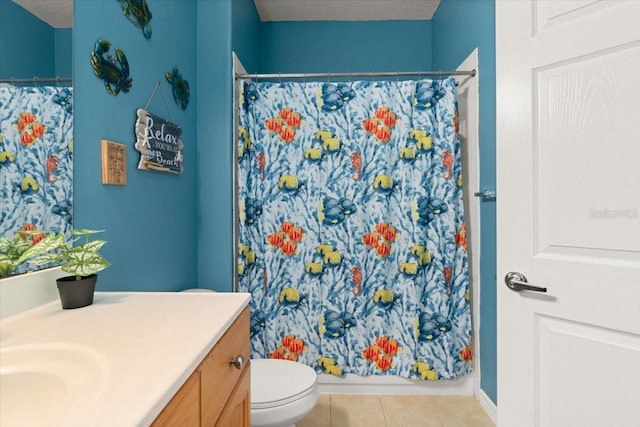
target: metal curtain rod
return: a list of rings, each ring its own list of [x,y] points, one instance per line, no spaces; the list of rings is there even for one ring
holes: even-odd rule
[[[61,77],[47,78],[34,77],[32,78],[12,78],[6,79],[0,79],[0,83],[14,83],[18,84],[23,83],[49,83],[53,82],[57,83],[68,82],[72,82],[72,78]]]
[[[342,73],[293,73],[263,74],[257,73],[253,74],[249,73],[243,74],[239,73],[235,75],[235,80],[268,79],[279,79],[283,78],[287,79],[296,78],[321,78],[344,77],[382,77],[387,76],[391,77],[412,76],[463,76],[468,75],[472,77],[476,76],[476,69],[468,71],[425,71],[403,72],[368,72]]]

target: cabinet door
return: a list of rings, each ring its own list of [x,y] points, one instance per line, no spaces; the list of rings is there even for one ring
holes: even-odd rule
[[[164,427],[168,426],[175,427],[200,427],[200,373],[196,370],[184,384],[154,421],[151,427]]]
[[[216,425],[220,415],[226,407],[232,393],[237,386],[238,382],[249,366],[249,311],[247,307],[239,316],[222,337],[200,366],[201,380],[201,392],[202,410],[201,414],[202,426],[209,427]],[[241,355],[244,359],[244,365],[239,369],[229,364],[231,360],[236,358]]]
[[[250,427],[250,366],[247,365],[235,389],[230,397],[217,422],[215,427]]]

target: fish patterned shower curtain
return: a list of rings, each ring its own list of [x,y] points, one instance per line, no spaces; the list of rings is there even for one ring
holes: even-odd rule
[[[425,380],[450,379],[472,371],[470,296],[467,250],[462,194],[462,179],[455,79],[400,81],[359,81],[347,83],[242,82],[238,148],[239,239],[238,270],[239,291],[250,292],[252,357],[295,360],[313,367],[318,373],[371,375],[386,374]]]
[[[69,237],[72,224],[72,194],[73,190],[72,173],[73,111],[72,88],[47,86],[37,87],[7,87],[0,87],[0,236],[11,238],[22,230],[40,230],[65,233]],[[27,263],[17,268],[15,274],[35,269]],[[35,242],[42,238],[43,234],[34,234],[28,238]]]

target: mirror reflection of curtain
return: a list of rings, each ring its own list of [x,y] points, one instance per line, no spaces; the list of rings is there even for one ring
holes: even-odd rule
[[[68,235],[72,224],[72,158],[73,142],[72,87],[0,87],[0,202],[2,208],[0,218],[0,235],[11,238],[22,230],[34,228],[48,232],[62,232]],[[21,273],[35,269],[27,264],[19,267],[14,273]],[[39,236],[32,236],[36,241]]]

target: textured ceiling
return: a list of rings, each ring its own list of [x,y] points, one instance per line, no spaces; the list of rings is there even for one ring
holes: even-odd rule
[[[370,20],[430,20],[439,5],[440,0],[253,0],[262,21],[301,21],[324,20],[339,21]]]
[[[16,3],[50,25],[55,28],[71,28],[73,25],[73,0],[12,0]]]
[[[253,0],[262,21],[326,21],[383,20],[428,20],[432,18],[441,0]],[[73,0],[12,0],[55,28],[71,28],[73,24]]]

